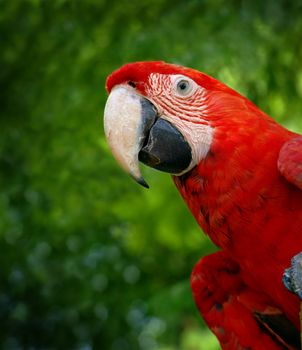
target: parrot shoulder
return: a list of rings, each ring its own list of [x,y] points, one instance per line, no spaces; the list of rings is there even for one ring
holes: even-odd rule
[[[278,168],[280,172],[286,179],[288,181],[296,186],[302,191],[302,136],[298,136],[286,142],[282,147],[279,154],[278,163]]]

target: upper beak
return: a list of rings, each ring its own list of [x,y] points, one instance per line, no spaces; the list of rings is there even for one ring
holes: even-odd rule
[[[106,137],[113,154],[118,162],[124,169],[128,173],[139,183],[145,187],[149,187],[143,178],[140,171],[138,162],[140,161],[154,168],[174,174],[179,174],[189,167],[192,157],[191,152],[191,148],[178,129],[169,122],[159,117],[155,106],[148,100],[139,94],[132,88],[125,85],[117,85],[111,92],[106,103],[104,115],[104,125]]]
[[[114,156],[118,162],[122,167],[128,173],[139,183],[145,187],[149,187],[143,178],[140,171],[138,163],[138,155],[143,145],[146,135],[156,119],[157,111],[150,102],[139,95],[134,90],[122,85],[113,88],[109,96],[105,107],[104,118],[104,127],[107,140]]]

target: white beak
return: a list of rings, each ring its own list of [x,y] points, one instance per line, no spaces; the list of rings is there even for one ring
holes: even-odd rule
[[[146,129],[150,129],[156,118],[156,112],[153,107],[152,111],[146,118],[146,114],[143,110],[144,104],[149,102],[134,91],[134,89],[125,85],[118,85],[112,89],[107,101],[104,114],[104,125],[106,137],[112,152],[117,161],[125,171],[131,175],[137,182],[146,187],[148,186],[141,174],[139,166],[138,154],[142,147],[145,139]]]

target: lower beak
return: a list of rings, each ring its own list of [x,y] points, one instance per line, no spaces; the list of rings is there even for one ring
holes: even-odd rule
[[[134,89],[124,85],[119,85],[112,90],[109,96],[105,107],[104,120],[104,125],[106,137],[113,154],[117,161],[122,167],[128,173],[140,184],[148,188],[149,186],[143,178],[139,168],[139,161],[153,168],[176,175],[182,173],[189,167],[192,157],[191,152],[191,148],[178,129],[169,122],[159,117],[156,109],[152,103],[137,93]]]

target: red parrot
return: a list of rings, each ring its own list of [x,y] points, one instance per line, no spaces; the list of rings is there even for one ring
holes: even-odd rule
[[[193,69],[157,61],[129,63],[123,66],[108,77],[106,87],[109,95],[105,108],[104,119],[105,133],[113,154],[122,167],[139,183],[148,187],[140,172],[139,161],[159,170],[170,173],[179,191],[201,228],[221,250],[215,253],[204,257],[196,264],[191,277],[191,285],[195,302],[204,320],[217,337],[223,350],[249,350],[299,349],[299,297],[288,290],[292,288],[301,298],[302,290],[296,277],[299,273],[299,255],[292,260],[293,266],[286,270],[291,263],[291,258],[302,251],[302,136],[288,130],[277,123],[246,98],[212,77]]]

